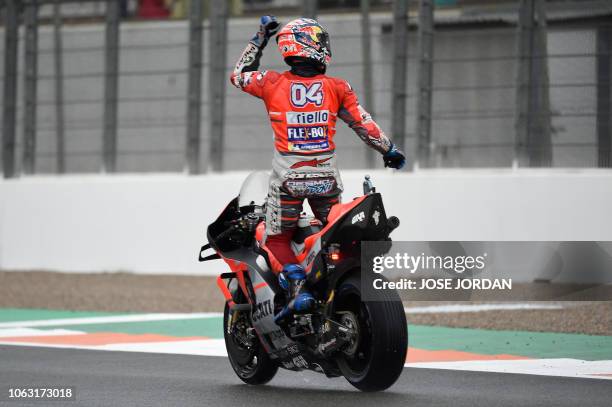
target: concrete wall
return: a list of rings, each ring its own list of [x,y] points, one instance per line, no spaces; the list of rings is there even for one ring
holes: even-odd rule
[[[188,177],[180,175],[118,176],[71,176],[60,178],[33,177],[14,181],[0,181],[0,268],[8,270],[44,269],[71,272],[126,271],[148,273],[214,274],[225,270],[221,262],[197,263],[198,248],[205,242],[205,228],[237,193],[246,174],[238,172],[219,175]],[[388,214],[400,217],[402,224],[391,236],[396,240],[477,240],[561,241],[594,240],[612,241],[612,171],[464,170],[460,171],[422,171],[415,173],[376,171],[371,173],[374,183],[383,195]],[[360,194],[363,171],[344,171],[345,190],[344,201]]]

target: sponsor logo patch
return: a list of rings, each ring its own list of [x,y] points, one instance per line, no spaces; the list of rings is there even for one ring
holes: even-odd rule
[[[329,145],[328,141],[323,141],[321,142],[298,143],[290,142],[288,144],[288,151],[306,151],[319,150],[328,149]]]
[[[264,71],[261,71],[257,74],[256,79],[257,81],[260,85],[263,84],[264,77],[266,76],[267,72],[266,70],[262,70]]]
[[[301,368],[308,368],[308,364],[304,358],[300,355],[293,358],[292,361],[296,367]]]
[[[286,120],[288,125],[295,124],[327,124],[329,117],[329,110],[317,110],[319,111],[307,112],[286,112]]]
[[[285,181],[284,186],[287,191],[293,196],[298,197],[316,195],[324,195],[330,193],[334,188],[336,184],[335,180],[332,178],[321,178],[317,179],[291,180]]]
[[[372,217],[374,220],[376,225],[380,224],[379,223],[380,212],[377,210],[375,210],[372,216]]]
[[[287,130],[287,136],[289,141],[296,141],[319,140],[326,140],[328,136],[328,126],[305,126],[303,127],[289,127]]]
[[[363,211],[357,214],[358,215],[353,216],[352,221],[351,223],[354,224],[358,222],[360,222],[364,220],[365,219],[365,215]]]
[[[299,350],[297,346],[298,345],[293,344],[288,346],[287,347],[287,351],[289,355],[296,355],[300,354]]]
[[[260,303],[257,303],[256,308],[252,315],[252,319],[254,323],[255,322],[271,314],[272,312],[272,307],[270,299],[265,301]]]
[[[329,161],[332,157],[327,157],[329,158],[322,159],[320,160],[316,158],[311,160],[302,161],[295,163],[289,168],[294,169],[295,169],[307,166],[314,167],[316,167]]]

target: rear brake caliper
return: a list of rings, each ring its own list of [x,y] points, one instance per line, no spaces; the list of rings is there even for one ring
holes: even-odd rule
[[[342,311],[337,313],[340,315],[340,325],[338,328],[338,336],[342,338],[345,342],[345,344],[342,349],[343,353],[349,356],[354,355],[359,345],[359,324],[355,314],[349,311]]]
[[[294,316],[294,323],[290,327],[290,337],[295,338],[313,334],[315,331],[312,320],[312,314],[299,314]]]

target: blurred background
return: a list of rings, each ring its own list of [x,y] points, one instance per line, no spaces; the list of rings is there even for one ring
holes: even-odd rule
[[[187,172],[192,174],[269,168],[272,150],[271,131],[261,102],[230,86],[228,78],[234,62],[258,26],[258,15],[275,14],[283,23],[299,16],[317,17],[331,35],[333,58],[328,74],[347,78],[382,128],[407,152],[411,168],[608,167],[612,166],[611,99],[612,2],[592,0],[227,0],[98,0],[1,0],[0,52],[4,59],[0,67],[3,172],[5,179],[25,174]],[[336,139],[342,169],[379,168],[382,162],[346,126],[341,125]],[[273,42],[265,51],[261,69],[282,70],[286,68]]]

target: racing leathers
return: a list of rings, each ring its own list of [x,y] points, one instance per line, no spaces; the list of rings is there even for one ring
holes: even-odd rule
[[[285,264],[298,262],[290,246],[290,242],[302,209],[303,200],[307,198],[315,216],[324,224],[332,206],[338,202],[343,188],[336,162],[334,137],[337,118],[343,120],[368,145],[383,154],[390,152],[393,146],[390,140],[373,120],[370,115],[359,103],[356,94],[346,80],[325,75],[313,65],[306,63],[295,64],[290,71],[282,72],[258,70],[261,54],[268,40],[257,34],[247,46],[240,57],[230,78],[232,85],[264,101],[273,131],[275,148],[266,206],[266,236],[265,245],[275,258],[270,259],[274,270],[277,274]]]

